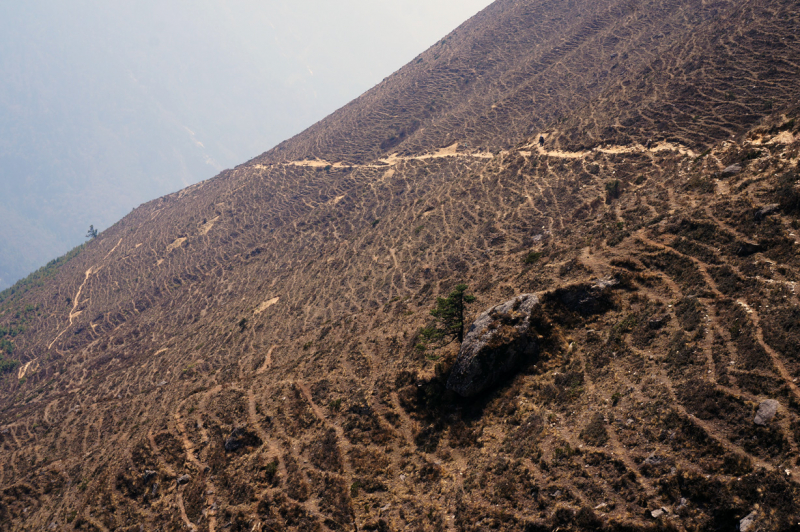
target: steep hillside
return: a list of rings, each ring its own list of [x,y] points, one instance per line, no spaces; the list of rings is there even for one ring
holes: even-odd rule
[[[798,6],[785,2],[557,2],[499,1],[363,97],[278,148],[211,180],[143,205],[97,238],[0,295],[0,369],[0,529],[16,530],[657,530],[787,530],[800,517],[800,388],[800,315],[796,285],[800,281],[798,160],[800,145]],[[520,294],[534,293],[539,301],[532,314],[537,350],[487,391],[467,399],[445,388],[459,346],[423,345],[419,333],[436,301],[461,281],[478,300],[468,306],[467,320]]]
[[[795,3],[789,0],[764,2],[634,1],[571,2],[499,0],[379,85],[319,123],[262,156],[258,161],[286,161],[315,158],[348,163],[368,161],[395,151],[406,155],[459,143],[463,148],[494,152],[514,146],[521,138],[545,130],[558,135],[550,140],[575,148],[673,139],[696,149],[747,129],[776,104],[798,97],[796,58],[799,30]]]

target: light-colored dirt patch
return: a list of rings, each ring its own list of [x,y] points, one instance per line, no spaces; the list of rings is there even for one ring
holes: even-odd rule
[[[796,136],[789,131],[784,131],[773,137],[770,143],[777,144],[791,144],[796,141]]]
[[[404,161],[415,160],[424,160],[449,157],[464,157],[490,159],[495,156],[490,152],[457,152],[458,142],[440,149],[433,153],[407,157],[401,156],[397,153],[393,153],[386,157],[377,161],[377,164],[354,165],[346,165],[340,162],[332,163],[328,161],[320,159],[292,161],[283,164],[290,166],[298,166],[318,168],[320,167],[343,168],[382,168],[394,166]],[[268,168],[263,165],[254,165],[253,168],[262,169]],[[384,177],[391,177],[391,175],[384,175]]]
[[[449,146],[440,149],[433,153],[407,157],[402,157],[395,153],[388,156],[387,158],[381,159],[381,162],[391,165],[395,165],[402,161],[413,160],[424,160],[451,157],[491,158],[495,155],[489,152],[457,152],[459,143],[457,142]]]
[[[135,248],[139,248],[140,247],[144,244],[141,243],[139,243],[135,245]]]
[[[605,146],[597,147],[589,151],[578,151],[574,152],[559,150],[548,150],[538,144],[538,141],[524,146],[525,150],[518,151],[521,155],[530,156],[531,152],[526,149],[535,149],[539,154],[551,157],[573,159],[584,158],[594,153],[616,154],[637,153],[641,153],[648,152],[653,153],[666,151],[679,153],[683,155],[696,156],[695,152],[684,146],[667,142],[661,142],[648,148],[640,144],[629,146]]]
[[[748,314],[752,314],[753,312],[752,308],[745,302],[741,300],[737,300],[737,303],[745,309]]]
[[[114,252],[122,242],[122,239],[120,238],[117,244],[108,252],[104,258],[104,260]]]
[[[716,188],[716,194],[721,195],[730,195],[730,186],[726,181],[722,180],[715,180]]]
[[[321,167],[342,168],[346,166],[340,162],[332,163],[328,161],[320,159],[315,159],[313,160],[293,161],[285,164],[293,166],[301,166],[318,168]]]
[[[84,280],[78,289],[73,299],[73,305],[68,317],[69,321],[68,325],[58,334],[48,346],[48,349],[51,349],[53,345],[66,331],[72,324],[75,317],[79,316],[82,311],[76,310],[80,302],[80,297],[85,285],[94,271],[94,267],[91,267],[85,271],[85,276]]]
[[[276,346],[272,345],[269,349],[266,355],[264,362],[261,366],[257,371],[257,374],[261,374],[267,370],[271,366],[272,362],[272,355],[274,350]]]
[[[217,216],[212,219],[207,221],[204,225],[201,226],[199,233],[201,235],[205,235],[211,230],[215,223],[219,218],[219,216]]]
[[[31,373],[35,372],[38,366],[35,360],[31,360],[19,368],[18,373],[18,379],[23,379],[30,369]],[[30,367],[33,366],[33,369]]]
[[[254,315],[257,315],[261,313],[278,302],[280,298],[279,297],[275,297],[271,299],[263,302],[254,310]]]
[[[188,238],[183,237],[179,237],[181,238],[178,238],[166,248],[166,252],[168,253],[177,248],[181,246],[187,239]]]
[[[774,136],[768,136],[760,135],[749,141],[750,144],[754,145],[777,144],[791,144],[797,140],[797,136],[793,135],[790,131],[784,131]]]
[[[164,261],[164,259],[160,259],[157,261],[157,265],[160,266]]]
[[[195,525],[189,520],[184,507],[182,492],[177,492],[176,499],[180,512],[181,519],[183,520],[184,524],[189,530],[196,531],[197,529]]]
[[[451,156],[449,155],[456,156],[459,143],[457,141],[451,145],[440,149],[428,158],[440,157]],[[427,156],[423,156],[420,158],[424,158]]]
[[[584,158],[591,154],[591,151],[570,152],[559,150],[546,150],[542,147],[538,147],[537,150],[540,155],[559,158],[576,159],[580,158]]]

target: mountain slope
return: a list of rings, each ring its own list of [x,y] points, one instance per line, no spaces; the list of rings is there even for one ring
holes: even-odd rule
[[[797,25],[795,5],[790,1],[755,5],[741,2],[534,2],[499,1],[477,15],[381,84],[301,134],[275,148],[257,160],[292,160],[313,157],[335,161],[362,162],[396,151],[414,153],[459,142],[465,148],[494,151],[510,147],[526,136],[549,128],[565,135],[563,142],[573,148],[603,143],[626,144],[643,139],[675,138],[694,148],[739,132],[756,121],[772,103],[797,98],[796,80]]]
[[[757,9],[744,2],[619,3],[500,1],[353,104],[272,151],[210,180],[141,206],[89,244],[0,295],[0,322],[7,361],[0,405],[0,520],[7,529],[168,530],[357,530],[733,529],[748,515],[764,530],[786,530],[798,516],[798,341],[798,140],[796,6],[772,1]],[[468,400],[444,388],[458,346],[420,347],[419,328],[428,325],[435,299],[463,280],[479,300],[468,307],[468,319],[521,293],[538,293],[539,352],[492,389]],[[717,43],[738,35],[752,48],[736,64],[760,75],[764,59],[781,62],[772,77],[719,102],[712,91],[732,92]],[[697,119],[684,123],[676,110],[689,97],[676,73],[703,55],[700,68],[692,70]],[[777,415],[762,426],[752,420],[767,399],[777,400]],[[475,73],[461,85],[442,75],[445,63]],[[602,305],[574,305],[592,294],[603,278]],[[444,103],[425,116],[432,93]]]

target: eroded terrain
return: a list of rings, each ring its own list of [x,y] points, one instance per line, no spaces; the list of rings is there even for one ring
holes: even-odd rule
[[[208,181],[144,205],[63,260],[0,295],[0,330],[8,363],[0,380],[0,528],[9,530],[734,530],[750,514],[761,530],[788,530],[800,517],[800,282],[796,6],[770,1],[760,15],[746,3],[676,3],[669,15],[642,4],[585,3],[586,11],[607,9],[616,29],[624,20],[691,26],[711,65],[715,25],[703,19],[687,21],[687,12],[714,13],[725,21],[751,16],[752,25],[735,33],[760,45],[747,58],[786,44],[778,81],[759,84],[775,101],[749,116],[727,110],[726,103],[701,109],[691,134],[666,123],[660,138],[618,122],[609,105],[624,104],[646,115],[632,91],[614,100],[598,98],[559,120],[536,115],[528,100],[514,101],[514,112],[543,122],[529,132],[513,121],[447,114],[468,129],[454,129],[449,138],[412,134],[382,147],[381,121],[364,114],[363,126],[334,118],[283,147]],[[459,398],[443,387],[458,347],[419,348],[419,331],[438,297],[465,281],[478,300],[469,306],[469,317],[522,293],[537,293],[546,301],[539,355],[495,387],[474,399]],[[558,18],[556,3],[500,2],[457,31],[472,36],[466,42],[497,42],[498,54],[463,44],[451,53],[475,63],[472,53],[488,58],[515,48],[487,30],[521,11]],[[595,312],[559,304],[559,296],[598,279],[615,279],[609,305]],[[590,63],[594,36],[563,46]],[[528,18],[518,42],[549,42]],[[778,403],[777,413],[763,424],[753,422],[768,399]],[[676,103],[667,84],[652,102]],[[561,94],[590,94],[572,86],[548,85]],[[569,23],[561,36],[592,19],[586,13]],[[699,80],[714,85],[723,75],[709,70]],[[758,34],[768,15],[777,17],[768,34]],[[554,70],[566,64],[545,57],[536,60]],[[387,85],[408,83],[402,70]]]

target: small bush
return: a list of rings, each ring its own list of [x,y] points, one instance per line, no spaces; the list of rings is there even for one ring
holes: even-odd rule
[[[781,208],[785,213],[790,214],[800,212],[800,190],[798,190],[798,175],[793,172],[788,172],[778,178],[778,185],[776,191],[776,195]]]
[[[11,372],[17,367],[19,366],[19,361],[11,360],[0,358],[0,375]]]
[[[605,425],[603,415],[598,412],[580,434],[580,438],[590,445],[597,446],[603,446],[608,441],[609,437]]]
[[[621,194],[621,185],[620,181],[615,179],[607,182],[605,186],[607,198],[607,201],[611,202],[609,201],[619,198]]]
[[[531,251],[525,256],[523,260],[524,264],[533,264],[539,261],[539,260],[542,256],[542,252]]]

